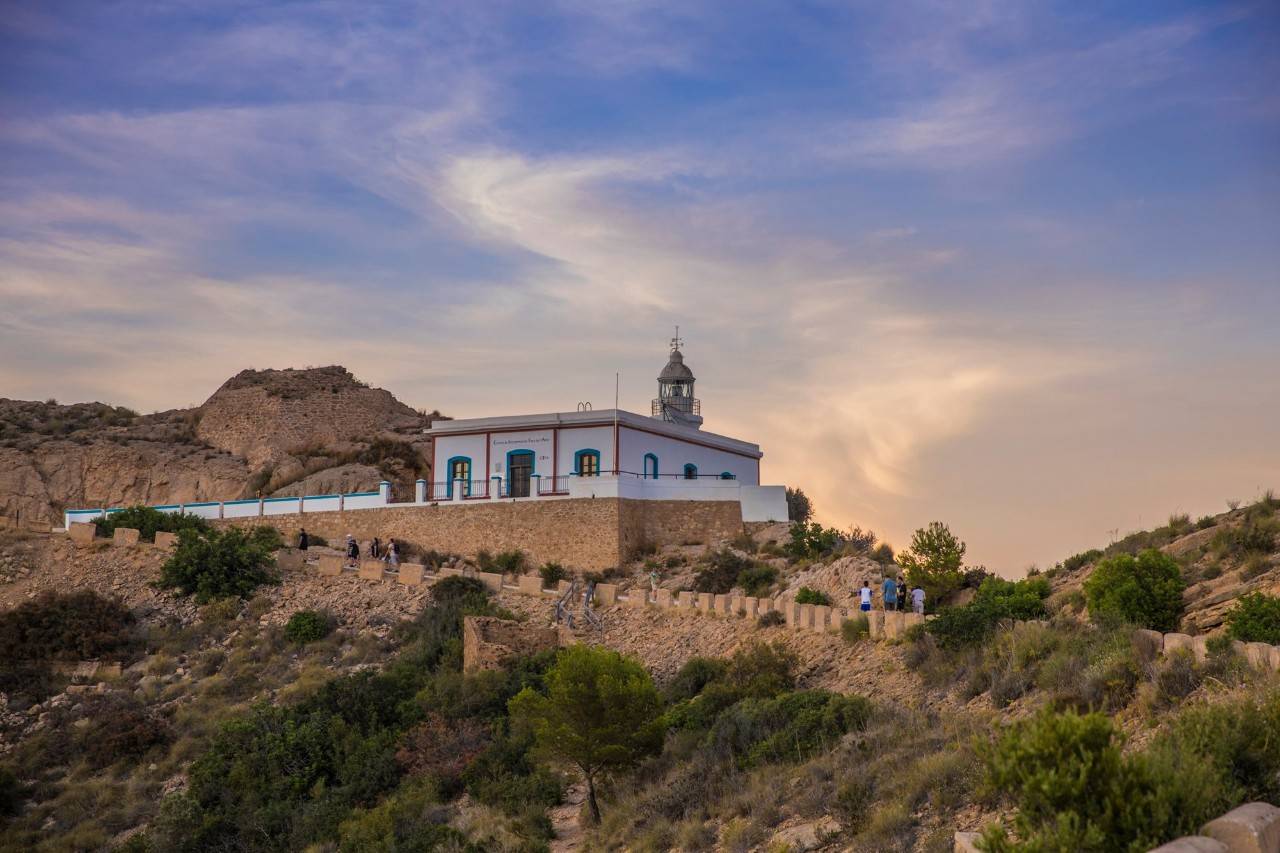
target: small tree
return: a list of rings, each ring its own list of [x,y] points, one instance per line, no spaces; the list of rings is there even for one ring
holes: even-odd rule
[[[807,522],[812,517],[812,505],[810,500],[801,489],[788,487],[785,492],[789,521],[801,523]]]
[[[202,604],[216,598],[236,596],[247,598],[259,585],[279,583],[279,578],[270,570],[275,566],[272,551],[280,546],[280,536],[274,528],[256,527],[249,531],[234,527],[221,530],[200,531],[189,529],[180,532],[177,546],[173,554],[163,566],[157,585],[161,588],[175,588],[185,595],[192,595]]]
[[[1171,631],[1177,628],[1184,609],[1182,596],[1185,585],[1178,562],[1172,557],[1152,548],[1143,551],[1136,557],[1126,554],[1118,554],[1099,562],[1083,587],[1091,618],[1117,620],[1160,631]]]
[[[545,676],[546,695],[528,686],[508,702],[513,723],[528,727],[535,736],[538,750],[548,757],[575,765],[586,779],[591,817],[597,824],[601,818],[594,783],[603,774],[629,768],[660,747],[662,735],[658,723],[661,707],[660,697],[648,673],[637,661],[605,649],[579,645],[564,649]]]
[[[1280,597],[1254,592],[1240,597],[1227,616],[1228,629],[1231,637],[1244,642],[1261,642],[1280,646]]]
[[[919,586],[924,589],[927,601],[933,604],[939,603],[961,586],[964,577],[962,568],[966,545],[953,534],[945,524],[936,521],[914,532],[910,547],[897,555],[897,562],[907,573],[907,580],[912,587]]]

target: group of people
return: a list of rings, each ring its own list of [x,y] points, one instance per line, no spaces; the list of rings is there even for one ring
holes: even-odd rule
[[[923,615],[924,611],[925,592],[919,585],[909,589],[907,583],[901,578],[886,577],[883,582],[881,599],[883,611],[905,611],[909,602],[912,612]],[[860,607],[863,612],[872,611],[874,594],[869,581],[865,581],[860,592]]]
[[[398,568],[400,561],[401,552],[399,543],[393,538],[389,538],[388,542],[384,545],[377,536],[369,544],[367,554],[368,558],[382,561],[387,563],[393,568]],[[358,564],[361,558],[359,542],[350,534],[346,534],[346,541],[345,551],[348,561],[353,565]]]

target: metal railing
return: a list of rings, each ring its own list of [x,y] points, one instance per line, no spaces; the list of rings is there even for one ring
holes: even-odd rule
[[[653,398],[651,402],[651,416],[656,418],[663,417],[666,408],[687,414],[700,416],[700,399],[691,397],[671,397],[667,398]]]
[[[539,478],[537,488],[537,495],[557,495],[568,494],[569,488],[569,475],[560,475],[555,477],[546,476]]]

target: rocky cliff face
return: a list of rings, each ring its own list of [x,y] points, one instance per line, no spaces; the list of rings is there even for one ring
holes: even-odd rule
[[[263,494],[297,495],[374,489],[380,479],[391,479],[398,499],[411,499],[413,479],[430,474],[430,441],[420,434],[436,415],[419,414],[383,389],[370,388],[339,366],[300,370],[242,371],[223,385],[201,407],[145,415],[99,403],[64,405],[56,403],[0,399],[0,514],[13,518],[58,522],[65,508],[224,500]]]

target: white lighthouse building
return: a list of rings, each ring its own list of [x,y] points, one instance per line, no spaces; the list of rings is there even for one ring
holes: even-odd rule
[[[547,413],[438,421],[427,431],[434,441],[434,483],[427,484],[427,501],[532,500],[577,497],[611,497],[657,500],[730,500],[740,502],[744,521],[786,521],[785,487],[760,485],[761,450],[757,444],[704,430],[700,402],[694,394],[695,378],[674,338],[666,364],[657,377],[658,391],[648,416],[619,409]]]

